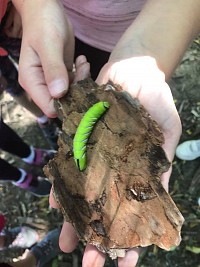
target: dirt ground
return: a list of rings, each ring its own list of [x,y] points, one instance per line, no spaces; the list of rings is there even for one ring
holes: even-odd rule
[[[170,194],[185,218],[185,222],[182,231],[182,241],[180,246],[169,252],[164,251],[154,246],[148,247],[143,254],[138,264],[141,267],[173,267],[200,267],[200,230],[199,226],[200,222],[200,203],[197,202],[200,197],[200,158],[189,162],[179,160],[175,157],[173,163],[173,170],[170,182]],[[187,140],[200,138],[200,81],[199,77],[200,71],[200,37],[190,47],[169,83],[174,97],[174,100],[181,118],[183,127],[183,131],[180,142]],[[62,225],[62,216],[59,210],[55,210],[50,208],[47,197],[39,198],[33,196],[27,192],[8,183],[0,183],[0,213],[5,214],[7,221],[7,227],[14,227],[20,225],[30,225],[39,231],[41,239],[48,230]],[[5,122],[11,126],[26,142],[34,146],[44,148],[49,148],[48,142],[45,139],[33,116],[27,111],[20,106],[16,104],[8,94],[4,93],[1,97],[1,102],[2,110]],[[53,262],[46,266],[73,267],[80,267],[84,248],[84,244],[80,242],[77,248],[73,253],[67,254],[61,253]],[[15,157],[3,152],[0,152],[1,157],[6,158],[11,164],[22,167],[29,168]],[[17,256],[19,251],[10,251],[0,251],[0,259],[9,259],[12,255]],[[109,259],[107,259],[105,266],[115,267],[117,265]],[[42,173],[42,169],[37,169],[38,173]]]

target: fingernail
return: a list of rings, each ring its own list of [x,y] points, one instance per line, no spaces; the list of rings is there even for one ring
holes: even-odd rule
[[[52,97],[59,97],[63,95],[63,92],[64,94],[67,90],[67,84],[65,80],[63,79],[60,79],[52,81],[48,86],[49,90],[49,91]]]

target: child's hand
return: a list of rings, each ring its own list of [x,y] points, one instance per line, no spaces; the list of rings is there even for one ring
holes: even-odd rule
[[[154,120],[156,120],[160,127],[164,135],[165,141],[163,147],[169,160],[172,161],[174,156],[176,147],[178,143],[181,133],[181,124],[179,116],[174,103],[170,88],[165,81],[165,75],[158,67],[155,59],[148,56],[134,57],[115,62],[110,60],[102,69],[97,79],[97,84],[102,84],[107,83],[110,79],[114,84],[118,84],[132,96],[138,98],[140,102],[150,114]],[[168,184],[171,171],[171,167],[168,172],[164,173],[161,178],[164,188],[168,191]]]
[[[72,27],[64,12],[63,7],[60,3],[60,1],[50,0],[25,0],[22,5],[20,12],[23,23],[23,37],[20,55],[19,66],[19,84],[26,90],[33,100],[47,116],[52,118],[57,116],[54,106],[54,98],[58,98],[63,96],[67,92],[69,84],[73,80],[72,75],[74,52],[74,37]]]
[[[164,75],[157,66],[156,61],[152,58],[143,56],[145,57],[135,57],[116,62],[108,62],[102,69],[98,77],[96,82],[100,84],[105,84],[110,80],[115,84],[119,84],[134,97],[137,97],[150,114],[158,123],[164,134],[165,139],[165,143],[163,147],[170,161],[172,161],[181,132],[181,123],[176,109],[173,100],[169,86],[166,84]],[[68,253],[74,250],[78,242],[78,238],[72,225],[66,222],[64,222],[60,237],[60,246],[63,251]],[[84,254],[82,266],[93,267],[103,267],[105,260],[105,254],[102,253],[94,246],[87,244]],[[140,254],[142,250],[141,248],[137,248],[127,251],[125,258],[118,258],[118,265],[121,267],[132,267],[136,266]],[[170,170],[161,177],[163,186],[168,190],[168,183],[171,171]],[[50,205],[55,208],[59,208],[58,204],[55,201],[52,194],[50,196]]]

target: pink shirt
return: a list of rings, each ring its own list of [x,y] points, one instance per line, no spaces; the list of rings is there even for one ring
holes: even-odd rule
[[[72,23],[74,28],[75,36],[87,44],[105,51],[111,52],[114,47],[121,36],[127,28],[133,21],[137,16],[146,0],[62,0],[63,4],[68,15]]]

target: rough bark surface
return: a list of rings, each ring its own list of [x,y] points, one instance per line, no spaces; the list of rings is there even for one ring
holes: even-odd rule
[[[139,246],[143,247],[155,244],[161,248],[168,250],[172,247],[179,245],[181,240],[180,233],[184,219],[173,201],[160,182],[160,177],[163,172],[167,171],[170,165],[161,146],[165,140],[158,126],[141,104],[119,88],[109,84],[99,88],[90,78],[72,86],[65,97],[56,101],[56,108],[63,123],[63,130],[58,142],[59,146],[58,154],[44,168],[45,173],[53,183],[55,197],[59,204],[66,220],[72,223],[79,237],[96,246],[102,251],[107,252],[113,258],[124,255],[122,249],[127,249]],[[73,138],[81,119],[87,110],[95,103],[100,101],[106,101],[110,102],[110,108],[96,124],[87,143],[87,169],[81,173],[78,169],[73,158]]]

